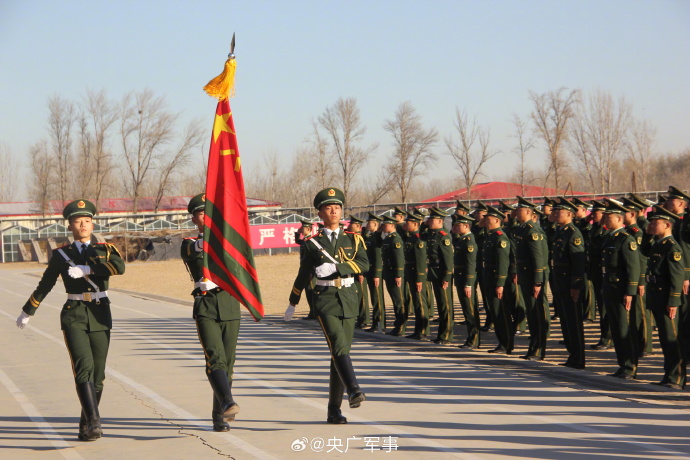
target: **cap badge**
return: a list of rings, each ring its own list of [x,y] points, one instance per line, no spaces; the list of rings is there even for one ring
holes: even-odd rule
[[[333,189],[329,189],[327,193],[329,197],[330,196],[335,196],[335,190]]]
[[[77,203],[77,207],[81,209],[85,208],[86,206],[86,205],[84,201],[80,201]]]

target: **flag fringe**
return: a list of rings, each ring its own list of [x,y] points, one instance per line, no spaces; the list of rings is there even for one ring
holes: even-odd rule
[[[234,96],[235,94],[234,84],[235,80],[235,76],[236,62],[234,58],[230,58],[226,62],[222,73],[210,81],[203,89],[208,95],[222,101]]]

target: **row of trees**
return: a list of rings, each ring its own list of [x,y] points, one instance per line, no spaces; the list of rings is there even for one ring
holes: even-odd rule
[[[467,188],[470,199],[473,186],[486,175],[485,166],[489,160],[502,152],[492,147],[490,128],[482,126],[462,108],[456,108],[453,132],[442,139],[435,128],[425,127],[420,116],[410,102],[400,104],[393,117],[383,123],[383,127],[391,135],[392,145],[383,168],[376,174],[361,174],[378,145],[362,146],[366,128],[362,123],[357,102],[354,98],[342,99],[328,106],[312,125],[312,132],[304,146],[297,151],[287,168],[275,154],[269,154],[248,183],[250,194],[297,206],[307,206],[313,190],[333,184],[340,185],[353,204],[370,204],[386,200],[396,202],[416,201],[457,188]],[[491,180],[508,180],[527,185],[603,193],[632,190],[665,189],[671,173],[677,176],[676,185],[688,186],[685,161],[690,155],[690,150],[677,154],[663,155],[655,148],[656,130],[649,121],[636,119],[630,103],[623,97],[616,99],[608,92],[598,90],[586,95],[581,91],[562,88],[544,93],[528,92],[532,110],[525,116],[513,115],[513,154],[517,156],[517,167],[512,170],[491,174]],[[438,152],[454,159],[458,171],[444,181],[420,181],[438,161]],[[535,157],[543,155],[546,150],[546,161],[543,168],[529,167]],[[681,169],[669,171],[670,164],[682,165]]]
[[[137,212],[140,196],[154,196],[156,210],[164,196],[174,193],[185,193],[201,189],[205,181],[205,176],[194,169],[185,169],[193,154],[204,154],[201,147],[207,135],[199,120],[194,120],[182,128],[178,127],[179,114],[169,110],[164,97],[157,96],[150,90],[128,93],[119,101],[110,100],[102,91],[87,91],[81,102],[74,102],[55,95],[48,100],[48,137],[39,140],[29,148],[29,168],[33,180],[27,182],[29,197],[46,210],[48,201],[55,199],[66,201],[80,196],[95,199],[127,196],[133,199],[132,211]]]
[[[343,189],[351,204],[415,201],[466,186],[469,191],[486,175],[486,163],[501,152],[491,146],[491,131],[461,107],[456,108],[452,132],[443,138],[435,128],[426,126],[410,101],[401,103],[391,118],[384,121],[383,128],[392,138],[385,165],[374,172],[367,168],[373,153],[382,151],[378,144],[365,145],[366,129],[356,98],[339,98],[311,122],[311,132],[291,158],[279,157],[276,152],[264,153],[263,163],[252,170],[244,169],[248,196],[281,202],[289,206],[308,206],[315,190],[336,184]],[[156,196],[156,209],[165,195],[198,193],[205,183],[206,133],[197,119],[179,129],[179,114],[168,110],[165,99],[146,90],[127,94],[118,101],[110,100],[103,91],[88,91],[77,103],[54,95],[48,101],[48,136],[32,145],[28,154],[32,179],[27,184],[30,199],[39,203],[45,211],[49,199],[131,197],[136,213],[140,196]],[[562,88],[544,93],[528,92],[532,110],[527,116],[512,115],[513,133],[511,154],[517,156],[517,166],[510,171],[495,171],[488,178],[561,189],[568,188],[596,193],[664,188],[669,181],[687,187],[686,163],[690,150],[676,155],[661,155],[655,148],[656,131],[649,121],[636,119],[630,103],[601,90],[586,95],[580,91]],[[5,146],[0,146],[0,201],[10,201],[17,188],[17,163]],[[440,154],[452,158],[458,170],[446,173],[446,180],[427,181],[421,180],[437,164]],[[546,151],[542,169],[529,166]],[[189,167],[192,157],[201,159]]]

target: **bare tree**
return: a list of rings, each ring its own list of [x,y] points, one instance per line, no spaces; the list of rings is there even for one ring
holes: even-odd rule
[[[320,133],[316,122],[312,121],[313,135],[311,142],[311,147],[306,153],[310,165],[313,172],[313,176],[317,182],[314,189],[322,189],[328,187],[333,181],[335,172],[333,162],[335,158],[333,152],[329,150],[328,142]]]
[[[590,146],[587,128],[584,118],[584,111],[577,109],[569,127],[570,135],[569,133],[568,144],[573,155],[578,160],[585,171],[589,190],[596,194],[597,190],[598,174],[596,170]]]
[[[394,120],[387,120],[384,125],[384,129],[393,135],[394,140],[393,144],[394,150],[390,157],[386,168],[390,179],[395,181],[400,192],[402,202],[406,202],[409,188],[414,179],[426,175],[426,168],[435,163],[436,157],[431,149],[438,139],[438,132],[433,128],[426,129],[422,126],[421,118],[408,100],[398,106]]]
[[[377,204],[391,191],[392,187],[391,177],[388,170],[386,168],[379,170],[379,171],[376,177],[372,180],[367,182],[364,192],[365,194],[366,204]]]
[[[477,177],[482,174],[482,169],[486,162],[500,152],[489,150],[490,136],[490,131],[483,129],[477,125],[476,118],[469,124],[466,111],[456,108],[456,117],[454,124],[456,130],[459,136],[459,144],[456,144],[451,135],[445,139],[445,143],[448,150],[447,154],[451,156],[455,161],[460,169],[462,179],[467,190],[467,200],[471,199],[471,195],[472,187],[476,182]],[[475,145],[478,140],[479,146]]]
[[[97,203],[101,199],[104,187],[112,169],[112,154],[108,145],[111,130],[118,118],[118,112],[114,103],[107,98],[104,90],[96,91],[88,90],[85,99],[85,115],[91,122],[91,135],[90,148],[91,154],[90,165],[93,184],[91,192]]]
[[[155,201],[154,206],[154,212],[158,212],[159,207],[162,199],[170,191],[173,179],[179,170],[188,163],[191,150],[195,148],[203,142],[204,133],[200,120],[194,120],[187,125],[179,145],[173,152],[169,152],[164,156],[168,159],[162,163],[159,171]]]
[[[54,193],[54,186],[57,185],[52,180],[54,165],[51,159],[48,148],[48,144],[45,140],[41,140],[30,147],[29,151],[30,167],[30,173],[32,180],[28,182],[28,187],[29,199],[38,203],[40,213],[45,217],[51,195]]]
[[[366,162],[371,152],[377,148],[376,143],[366,148],[362,148],[357,144],[363,139],[367,128],[361,125],[360,112],[355,98],[339,98],[333,106],[329,106],[318,118],[318,122],[332,142],[332,148],[339,163],[342,176],[342,189],[346,196],[355,180],[359,171]]]
[[[75,112],[74,105],[69,101],[57,96],[53,96],[48,99],[49,117],[49,132],[51,140],[51,148],[56,167],[55,170],[57,177],[57,194],[60,200],[64,202],[73,194],[71,177],[72,169],[72,127],[75,120]]]
[[[530,100],[535,104],[531,116],[535,124],[537,134],[547,145],[549,156],[549,170],[553,175],[556,189],[559,188],[562,171],[566,163],[561,149],[563,142],[567,140],[568,132],[568,124],[573,115],[573,104],[577,101],[578,91],[560,88],[557,90],[539,94],[530,91]]]
[[[610,93],[599,90],[590,96],[587,114],[588,135],[600,177],[600,190],[604,193],[612,191],[614,175],[614,168],[623,152],[625,138],[628,131],[631,115],[631,107],[626,101],[624,97],[620,97],[616,104]]]
[[[120,127],[120,134],[123,152],[127,166],[128,179],[126,185],[130,196],[133,200],[133,212],[137,212],[140,195],[142,187],[166,145],[174,139],[173,127],[178,116],[167,111],[164,97],[156,97],[149,89],[135,94],[130,93],[124,96],[121,106]]]
[[[0,169],[0,202],[9,202],[15,199],[17,190],[19,176],[19,164],[16,158],[13,157],[9,146],[4,143],[0,143],[0,165],[3,165]]]
[[[630,135],[626,144],[625,149],[629,159],[631,160],[642,190],[648,190],[648,181],[650,174],[650,164],[654,156],[654,149],[656,134],[656,128],[647,120],[635,120],[632,124]]]
[[[526,164],[525,164],[527,153],[534,148],[535,141],[534,138],[527,133],[527,126],[523,120],[517,114],[513,114],[513,123],[515,130],[515,137],[517,141],[517,145],[514,147],[513,151],[519,159],[519,164],[518,175],[521,188],[521,192],[524,196],[525,192],[524,186],[529,180],[527,176]]]
[[[76,188],[75,193],[80,197],[90,197],[92,190],[92,184],[94,176],[92,164],[93,144],[93,138],[90,132],[87,117],[82,111],[76,118],[78,133],[78,142],[76,154],[76,166],[79,171],[79,177],[76,183]]]

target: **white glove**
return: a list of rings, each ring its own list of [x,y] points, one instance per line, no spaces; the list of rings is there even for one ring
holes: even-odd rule
[[[22,312],[19,316],[16,321],[16,324],[19,329],[23,329],[28,323],[30,319],[30,315],[29,315],[23,311]]]
[[[289,305],[286,310],[284,316],[284,320],[287,321],[291,321],[295,311],[295,305],[289,304]]]
[[[69,276],[76,279],[81,278],[87,275],[91,275],[91,270],[90,266],[86,265],[76,265],[78,266],[68,268],[68,272]]]
[[[324,263],[315,268],[315,273],[318,278],[323,278],[328,276],[336,272],[337,271],[336,266],[334,263]]]
[[[194,248],[196,252],[203,252],[203,240],[202,238],[198,238],[195,243]]]
[[[204,280],[206,281],[201,281],[199,284],[199,288],[203,291],[209,291],[214,289],[218,287],[215,283],[210,280]]]

